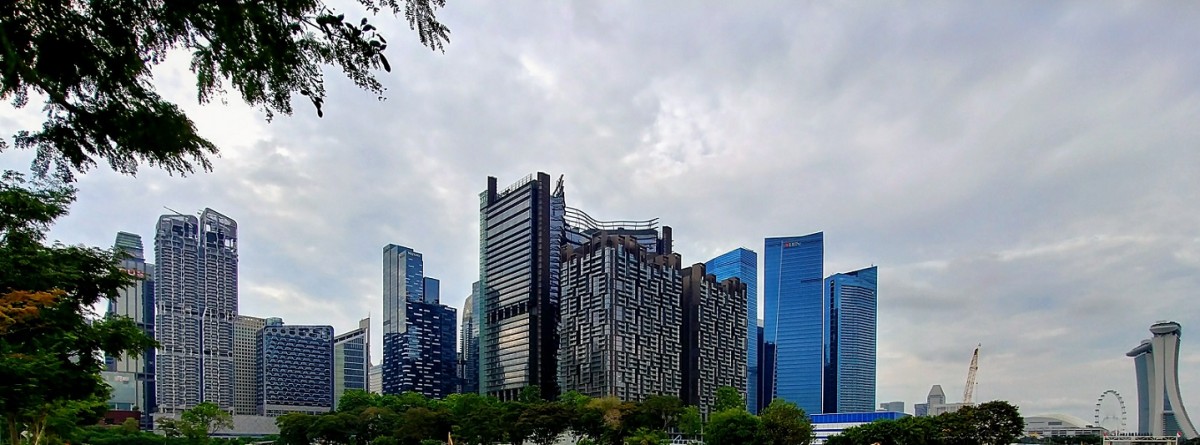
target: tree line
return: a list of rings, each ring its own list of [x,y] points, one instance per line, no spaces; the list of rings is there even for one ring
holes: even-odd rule
[[[839,434],[831,437],[826,441],[828,445],[1005,445],[1013,443],[1024,434],[1024,421],[1016,407],[1004,401],[993,401],[974,406],[965,406],[956,411],[928,417],[905,417],[894,420],[882,420],[846,429]]]
[[[709,445],[757,445],[810,444],[812,437],[812,427],[806,414],[794,404],[776,399],[759,417],[749,413],[738,391],[728,387],[719,389],[713,411],[706,421],[697,407],[684,405],[677,396],[653,395],[642,401],[623,401],[613,397],[593,398],[571,390],[552,401],[541,400],[537,386],[526,387],[517,401],[505,401],[477,394],[453,394],[442,400],[432,399],[413,392],[396,395],[380,395],[357,391],[346,391],[335,411],[318,415],[294,413],[281,416],[277,421],[280,431],[278,443],[282,445],[308,445],[317,443],[336,445],[423,445],[447,443],[452,437],[455,444],[491,444],[496,443],[549,445],[564,437],[570,437],[575,444],[608,445],[660,444],[672,435],[698,440],[702,436]]]

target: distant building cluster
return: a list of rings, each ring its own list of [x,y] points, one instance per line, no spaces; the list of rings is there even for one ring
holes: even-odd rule
[[[874,411],[876,405],[877,267],[824,275],[824,233],[764,240],[763,286],[759,286],[759,255],[745,246],[689,266],[673,248],[672,230],[656,220],[600,220],[567,205],[563,183],[538,172],[502,189],[493,177],[480,195],[479,274],[461,311],[441,303],[440,281],[425,275],[423,253],[392,243],[383,247],[382,314],[382,361],[372,362],[370,320],[362,319],[357,329],[337,334],[330,325],[291,325],[278,318],[249,316],[238,312],[238,238],[236,221],[208,208],[197,216],[172,214],[160,217],[154,241],[156,265],[146,263],[139,235],[121,232],[116,247],[129,255],[121,266],[141,279],[109,307],[109,315],[131,317],[161,344],[138,359],[108,357],[110,371],[121,378],[122,407],[144,412],[143,426],[151,425],[153,415],[172,416],[206,401],[240,416],[276,416],[292,412],[317,413],[332,411],[348,390],[393,394],[412,391],[436,398],[465,391],[514,400],[529,386],[537,386],[546,399],[567,391],[639,401],[653,395],[672,395],[709,413],[719,387],[733,387],[744,395],[748,410],[758,413],[777,397],[793,402],[812,414]]]

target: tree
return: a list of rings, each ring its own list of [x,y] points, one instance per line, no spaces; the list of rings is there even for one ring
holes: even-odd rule
[[[629,437],[625,439],[625,445],[659,445],[667,439],[667,435],[662,431],[646,428],[639,428]]]
[[[682,412],[679,419],[679,428],[682,433],[694,437],[702,434],[703,422],[699,409],[695,406],[690,405],[683,408]]]
[[[501,415],[500,402],[492,397],[485,397],[475,393],[468,394],[453,394],[446,398],[446,404],[452,419],[455,442],[465,444],[488,444],[501,441],[503,435],[503,427],[501,423]]]
[[[812,424],[804,411],[795,404],[781,399],[774,399],[761,415],[762,428],[763,434],[762,441],[763,445],[809,445],[814,437]]]
[[[224,429],[233,429],[232,415],[228,412],[221,410],[218,405],[210,402],[204,402],[190,409],[186,410],[181,414],[179,419],[163,418],[159,420],[161,429],[165,431],[169,437],[177,437],[181,436],[193,443],[208,443],[211,435],[217,431]]]
[[[282,445],[309,445],[311,442],[309,438],[309,430],[315,421],[317,417],[302,413],[289,413],[281,416],[276,419],[276,424],[279,429],[279,443]]]
[[[1024,433],[1024,421],[1016,407],[1004,401],[989,401],[974,408],[975,414],[975,424],[981,444],[1011,444]]]
[[[746,405],[739,391],[732,387],[725,386],[718,388],[716,394],[712,412],[719,412],[731,409],[746,409]]]
[[[7,1],[0,8],[0,100],[10,100],[14,107],[26,107],[31,96],[46,98],[42,129],[18,131],[13,139],[16,148],[37,150],[33,169],[43,176],[52,169],[65,178],[90,169],[102,158],[117,172],[132,174],[142,162],[176,173],[193,173],[196,166],[212,169],[208,157],[219,150],[197,132],[192,122],[176,105],[160,97],[151,81],[151,69],[169,57],[190,53],[200,104],[224,96],[227,86],[237,90],[246,103],[261,108],[269,119],[276,113],[291,114],[293,94],[305,95],[320,115],[325,96],[323,66],[338,68],[359,87],[381,96],[384,87],[375,77],[377,70],[391,71],[384,53],[388,42],[367,19],[353,20],[327,6],[324,0],[234,0],[219,2],[112,0],[84,2],[44,1]],[[450,31],[435,18],[435,10],[445,5],[445,0],[358,0],[359,13],[402,13],[423,44],[434,50],[443,50]]]
[[[679,397],[674,396],[652,395],[638,405],[634,413],[634,428],[646,428],[652,430],[664,431],[675,425],[683,409],[682,402]]]
[[[118,254],[94,248],[44,244],[49,226],[66,212],[76,193],[72,188],[53,182],[28,182],[19,174],[7,172],[0,176],[0,351],[0,409],[9,443],[16,443],[25,434],[31,442],[39,442],[47,431],[47,423],[57,411],[69,407],[72,402],[108,399],[108,389],[99,376],[103,367],[102,354],[135,356],[156,344],[128,318],[99,318],[91,309],[103,299],[117,298],[119,289],[133,282],[132,277],[117,267]]]
[[[730,409],[713,414],[704,433],[705,443],[709,445],[757,445],[761,436],[761,424],[759,418],[751,414],[742,407]]]
[[[527,430],[531,432],[531,437],[534,442],[541,445],[552,445],[558,437],[569,429],[571,417],[568,411],[564,405],[558,402],[545,402],[527,405],[523,411],[519,420]]]

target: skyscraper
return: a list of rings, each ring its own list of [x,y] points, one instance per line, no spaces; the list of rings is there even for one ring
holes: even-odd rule
[[[1152,338],[1144,341],[1126,355],[1134,359],[1138,390],[1139,433],[1157,436],[1174,436],[1179,434],[1188,439],[1200,437],[1194,425],[1191,421],[1182,402],[1178,381],[1178,373],[1181,326],[1175,322],[1166,321],[1153,324],[1150,328]]]
[[[640,401],[651,395],[675,395],[681,390],[679,329],[682,314],[679,297],[681,291],[680,258],[676,253],[648,251],[633,237],[598,232],[589,242],[578,247],[564,246],[562,257],[559,374],[563,392],[573,390],[592,397],[614,396],[627,401]]]
[[[758,313],[757,274],[757,255],[754,251],[743,248],[738,248],[710,260],[705,265],[707,271],[715,276],[718,281],[736,277],[747,286],[747,307],[746,314],[748,330],[747,343],[747,408],[751,413],[756,413],[770,401],[759,402],[758,385],[759,370],[758,365],[758,352],[759,334],[757,328]]]
[[[825,300],[827,304],[825,338],[823,405],[824,413],[872,412],[875,407],[877,320],[877,267],[872,267],[845,273],[835,274],[825,279]]]
[[[464,302],[462,317],[462,327],[460,333],[461,350],[460,357],[462,368],[460,375],[462,384],[461,393],[479,393],[479,361],[477,312],[475,308],[477,298],[479,294],[479,281],[472,284],[472,293]]]
[[[258,355],[257,402],[259,415],[276,416],[296,412],[316,414],[331,411],[333,407],[333,328],[329,326],[301,325],[286,325],[277,319],[269,319],[258,335]]]
[[[767,238],[765,242],[764,281],[765,324],[764,328],[765,341],[775,345],[774,396],[794,403],[809,413],[822,413],[822,372],[824,303],[823,298],[823,232],[803,236]]]
[[[237,315],[234,321],[234,366],[235,370],[234,387],[234,414],[243,415],[258,415],[257,397],[258,361],[258,337],[260,330],[266,326],[266,319],[241,315]]]
[[[128,317],[149,336],[154,337],[154,265],[145,262],[142,238],[138,235],[120,231],[116,236],[115,249],[125,254],[125,258],[121,260],[120,267],[136,279],[136,282],[120,290],[118,299],[108,301],[107,317]],[[126,385],[133,390],[137,406],[142,412],[142,427],[148,429],[153,427],[151,413],[155,412],[155,381],[154,374],[156,351],[149,348],[138,357],[124,355],[117,357],[106,357],[107,371],[131,373],[135,380]]]
[[[384,305],[383,318],[383,331],[384,335],[404,332],[406,302],[420,300],[424,294],[424,284],[423,259],[421,254],[409,248],[393,244],[384,247],[383,260],[383,287],[384,291],[383,300]]]
[[[776,356],[774,343],[769,343],[765,341],[764,319],[757,319],[757,326],[758,358],[758,371],[757,386],[755,390],[757,394],[758,406],[759,413],[768,406],[774,398],[774,372],[775,368],[774,361]]]
[[[370,366],[370,317],[360,320],[358,329],[353,330],[334,337],[334,368],[333,407],[336,409],[342,395],[349,390],[368,391],[368,375]]]
[[[155,317],[155,337],[159,344],[155,365],[157,406],[160,413],[177,413],[203,402],[211,402],[226,410],[232,409],[234,404],[233,321],[237,313],[238,295],[237,225],[234,220],[211,209],[205,209],[199,217],[179,214],[164,215],[159,218],[155,240],[155,251],[158,264],[154,271]]]
[[[487,187],[480,195],[480,297],[477,303],[480,323],[480,393],[508,400],[515,399],[527,385],[538,385],[544,398],[553,398],[557,393],[557,375],[560,249],[563,237],[565,206],[561,185],[553,190],[549,174],[540,173],[526,177],[503,189],[498,188],[496,177],[489,177]]]
[[[382,394],[382,365],[372,365],[368,373],[368,392],[375,394]]]
[[[682,386],[680,397],[685,404],[698,406],[702,413],[708,413],[715,400],[717,389],[726,386],[736,388],[744,398],[747,393],[747,336],[748,326],[746,316],[747,292],[745,284],[735,277],[717,283],[715,276],[708,274],[703,264],[696,264],[682,270],[681,306],[683,315],[682,328],[680,333]]]
[[[410,391],[418,392],[430,397],[441,398],[453,393],[457,377],[457,311],[440,303],[438,280],[424,276],[421,254],[403,246],[389,245],[384,248],[384,347],[382,391],[386,394],[397,394]]]

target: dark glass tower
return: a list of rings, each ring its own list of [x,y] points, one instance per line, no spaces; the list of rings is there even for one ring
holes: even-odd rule
[[[333,328],[329,326],[285,325],[277,319],[268,321],[258,333],[257,402],[260,415],[277,416],[293,412],[314,413],[330,412],[333,407],[333,381],[334,377],[333,354]]]
[[[145,262],[142,238],[138,235],[120,231],[116,236],[115,249],[125,255],[120,264],[121,268],[135,278],[136,282],[120,290],[118,299],[110,300],[107,310],[107,316],[129,317],[149,336],[154,337],[155,300],[154,295],[154,265]],[[118,357],[106,357],[107,371],[134,373],[135,377],[137,405],[142,412],[141,425],[143,429],[152,429],[153,425],[151,413],[155,413],[155,349],[144,350],[139,357],[122,356]]]
[[[462,365],[460,376],[462,383],[461,393],[479,393],[479,334],[475,307],[479,292],[479,281],[472,284],[472,292],[464,303],[460,336],[461,347],[460,358]]]
[[[738,248],[708,261],[705,265],[708,273],[715,275],[718,281],[736,277],[747,286],[747,307],[746,314],[748,330],[747,343],[747,361],[748,365],[747,374],[747,409],[752,413],[757,414],[761,408],[757,391],[759,374],[758,361],[758,351],[759,335],[756,328],[758,319],[757,268],[757,255],[754,251],[743,248]]]
[[[565,204],[561,187],[554,188],[548,174],[536,173],[500,190],[495,177],[489,177],[487,187],[480,195],[480,294],[477,302],[480,334],[480,393],[508,400],[515,400],[525,386],[538,385],[544,398],[551,399],[557,395],[557,369],[559,306],[559,273],[564,224]]]
[[[795,403],[809,413],[822,413],[822,372],[824,303],[823,298],[823,232],[803,236],[769,238],[765,239],[764,283],[765,322],[764,327],[765,342],[775,345],[774,392],[776,397]]]
[[[823,403],[824,413],[872,412],[875,407],[877,316],[877,267],[869,268],[833,275],[825,279],[827,310]]]
[[[457,376],[457,310],[440,304],[439,280],[424,276],[422,255],[406,247],[388,244],[384,250],[384,317],[382,391],[386,394],[398,394],[411,391],[435,398],[442,398],[454,392]]]

